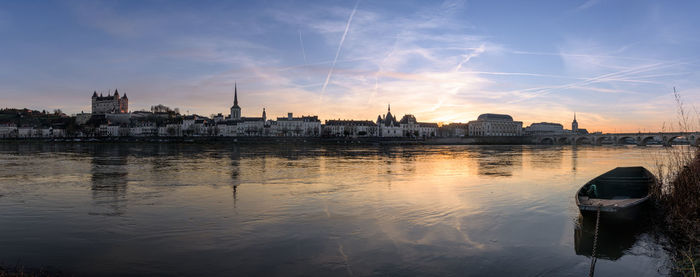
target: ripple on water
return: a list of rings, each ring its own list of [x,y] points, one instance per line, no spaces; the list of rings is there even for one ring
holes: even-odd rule
[[[307,146],[257,146],[170,144],[58,144],[0,145],[0,263],[20,260],[28,266],[51,266],[76,275],[159,275],[175,272],[185,275],[287,276],[292,275],[586,275],[590,259],[581,250],[588,236],[588,226],[579,225],[573,195],[580,184],[615,166],[636,164],[650,166],[653,148],[601,147],[460,146],[358,147]],[[666,254],[649,233],[643,231],[621,248],[619,259],[598,261],[598,275],[635,276],[654,273],[666,263]]]

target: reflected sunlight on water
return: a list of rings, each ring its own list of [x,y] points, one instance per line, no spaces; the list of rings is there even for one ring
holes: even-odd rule
[[[2,264],[19,263],[28,267],[51,267],[76,275],[140,275],[178,272],[185,275],[515,275],[584,275],[590,263],[584,245],[574,245],[590,235],[579,220],[573,197],[577,188],[588,180],[616,166],[644,165],[653,170],[653,156],[661,151],[653,147],[422,146],[400,147],[335,147],[297,146],[293,147],[153,144],[4,144],[0,146],[0,240]],[[645,231],[631,233],[624,245],[609,247],[617,259],[599,261],[595,270],[602,276],[655,276],[665,266],[666,255]]]

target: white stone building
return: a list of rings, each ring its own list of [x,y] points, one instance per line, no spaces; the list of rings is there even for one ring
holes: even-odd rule
[[[321,136],[321,122],[318,118],[318,116],[311,116],[293,117],[293,113],[289,112],[287,117],[278,117],[275,127],[274,133],[278,136]]]
[[[33,127],[21,127],[17,128],[17,133],[19,138],[27,138],[36,137],[35,131]]]
[[[549,135],[564,134],[564,129],[562,124],[556,123],[542,122],[537,123],[532,123],[531,125],[524,128],[523,133],[526,135]]]
[[[387,114],[383,116],[379,115],[377,118],[378,134],[381,137],[401,137],[405,136],[404,129],[396,119],[390,112],[390,106],[389,104]]]
[[[378,132],[378,127],[374,122],[367,120],[362,121],[358,120],[327,120],[323,126],[323,136],[342,137],[372,137],[377,136]]]
[[[189,136],[205,136],[212,135],[212,132],[210,132],[210,119],[196,115],[190,115],[188,116],[184,116],[181,126],[182,135]]]
[[[4,138],[17,137],[17,129],[16,125],[12,124],[0,124],[0,138]]]
[[[377,118],[378,135],[382,137],[394,137],[423,138],[437,136],[437,131],[438,127],[437,123],[418,122],[414,115],[408,114],[404,115],[399,122],[391,113],[389,105],[388,107],[387,114],[383,116],[379,115]]]
[[[438,124],[436,123],[418,122],[418,126],[419,136],[424,138],[437,136],[438,132]]]
[[[182,124],[177,124],[171,123],[165,125],[158,128],[158,136],[167,137],[177,137],[182,136],[181,125]]]
[[[159,131],[155,123],[153,122],[139,122],[133,125],[130,129],[130,133],[128,133],[132,136],[139,137],[148,137],[155,136],[159,135]]]
[[[266,120],[261,117],[260,118],[252,117],[242,117],[236,124],[236,136],[262,136],[264,133]]]
[[[406,137],[420,138],[435,137],[437,134],[437,130],[438,126],[437,123],[433,123],[417,122],[415,116],[410,114],[405,114],[399,122],[400,125],[403,129],[403,136]]]
[[[48,127],[44,127],[44,128],[37,129],[38,133],[39,131],[39,137],[47,138],[52,137],[52,128]]]
[[[117,124],[108,124],[106,130],[107,128],[107,136],[117,137],[124,136],[128,136],[129,134],[130,129],[126,126]]]
[[[217,123],[216,127],[217,129],[217,136],[223,136],[230,137],[237,136],[238,134],[238,127],[236,123],[237,122],[229,121],[225,121],[223,122]]]
[[[463,137],[468,135],[468,124],[464,123],[449,123],[451,124],[444,125],[438,128],[438,136],[443,137]]]
[[[56,138],[61,137],[65,137],[67,134],[65,129],[59,128],[52,128],[52,137]]]
[[[471,121],[468,124],[469,136],[522,136],[522,122],[518,121],[514,121],[510,115],[500,114],[493,114],[487,113],[479,116],[477,120]]]

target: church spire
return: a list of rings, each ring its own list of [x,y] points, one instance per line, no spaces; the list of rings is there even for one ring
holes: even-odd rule
[[[576,113],[574,113],[574,118],[572,122],[572,131],[574,134],[578,134],[578,123],[576,119]]]
[[[237,107],[238,106],[237,93],[237,85],[238,84],[234,83],[234,107]]]
[[[238,104],[237,93],[237,83],[234,83],[234,101],[233,105],[230,110],[231,112],[230,118],[233,120],[237,121],[241,119],[241,109]]]
[[[390,104],[388,104],[388,111],[390,114]]]

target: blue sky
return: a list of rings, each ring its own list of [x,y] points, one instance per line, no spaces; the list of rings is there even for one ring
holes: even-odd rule
[[[700,2],[694,1],[370,1],[264,1],[0,1],[0,106],[45,109],[61,108],[70,113],[89,111],[91,91],[106,92],[115,88],[129,96],[131,110],[145,109],[158,103],[201,114],[226,113],[232,104],[233,84],[237,81],[243,116],[258,116],[264,106],[270,116],[284,116],[288,112],[319,115],[323,119],[349,118],[374,120],[390,102],[394,114],[414,113],[419,121],[466,122],[485,112],[506,113],[525,123],[548,121],[569,125],[574,111],[583,129],[609,131],[647,131],[672,128],[677,119],[672,87],[676,86],[692,114],[700,101],[700,38],[698,34]]]

